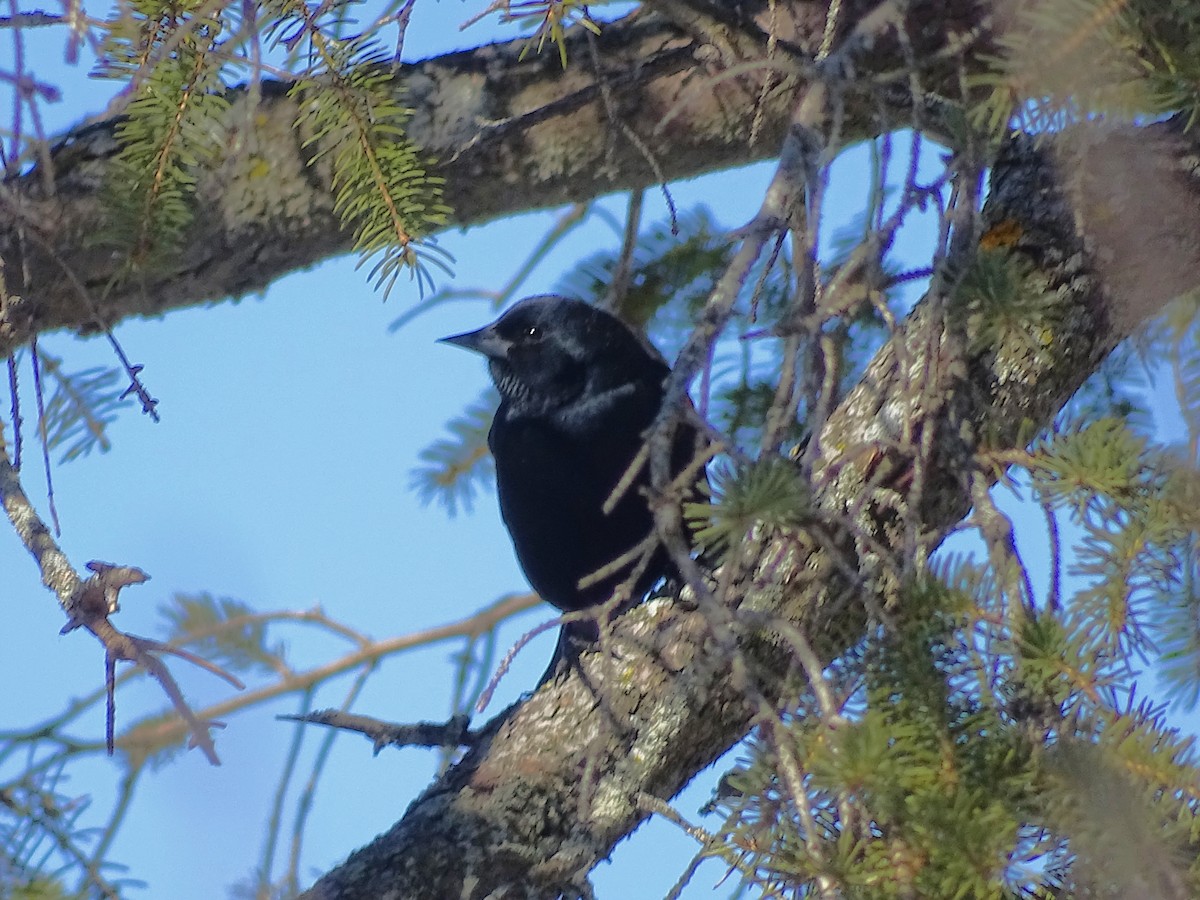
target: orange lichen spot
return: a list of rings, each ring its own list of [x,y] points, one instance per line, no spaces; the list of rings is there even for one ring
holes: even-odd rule
[[[1003,249],[1014,246],[1023,233],[1020,223],[1011,218],[1006,218],[997,223],[987,230],[980,238],[980,248],[984,250]]]

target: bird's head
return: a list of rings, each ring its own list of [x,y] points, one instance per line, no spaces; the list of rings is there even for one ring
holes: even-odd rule
[[[581,301],[553,295],[542,295],[521,300],[494,322],[478,330],[441,339],[442,341],[481,353],[488,359],[490,374],[503,399],[514,409],[543,410],[566,406],[586,391],[601,391],[651,375],[661,380],[667,370],[665,364],[654,357],[626,325],[610,314]]]

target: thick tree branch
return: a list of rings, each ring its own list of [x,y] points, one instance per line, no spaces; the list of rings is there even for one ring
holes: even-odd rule
[[[682,603],[652,603],[621,618],[605,653],[585,657],[583,674],[550,685],[487,724],[469,754],[418,798],[396,826],[313,886],[311,898],[546,896],[569,891],[647,814],[648,798],[668,798],[741,736],[765,707],[787,705],[792,659],[788,629],[806,635],[813,670],[861,637],[869,608],[891,598],[880,557],[901,553],[905,530],[915,522],[934,541],[968,511],[970,479],[961,464],[973,446],[1014,447],[1047,423],[1120,338],[1200,279],[1200,203],[1195,146],[1172,126],[1091,132],[1057,139],[1057,162],[1022,140],[996,163],[986,217],[991,242],[1027,263],[1026,291],[1045,300],[1044,348],[965,346],[948,327],[942,299],[919,306],[821,431],[813,472],[816,502],[828,521],[850,524],[857,541],[824,542],[816,533],[777,534],[762,544],[734,596],[742,659],[758,698],[735,680],[703,614]],[[134,288],[101,292],[120,262],[89,247],[86,238],[100,223],[99,186],[114,151],[111,121],[81,129],[56,149],[54,192],[37,174],[9,182],[0,191],[0,252],[16,272],[22,245],[31,281],[0,313],[0,353],[47,328],[81,329],[259,289],[283,273],[348,249],[330,209],[328,172],[306,166],[289,101],[275,84],[253,116],[235,104],[225,165],[204,179],[187,250]],[[410,135],[436,156],[460,224],[649,183],[654,175],[641,150],[615,132],[581,45],[565,75],[551,56],[518,61],[519,42],[449,55],[405,68],[400,79],[414,114]],[[688,31],[644,13],[608,27],[597,45],[612,99],[669,179],[753,160],[781,142],[802,70],[763,98],[752,65],[730,77],[722,47],[705,45],[703,29]],[[846,3],[844,22],[862,21],[864,10],[906,13],[906,47],[878,41],[855,74],[898,81],[844,97],[843,140],[875,134],[907,99],[908,59],[937,60],[947,46],[982,41],[976,3]],[[912,432],[936,435],[917,508],[898,510],[878,498],[881,473],[904,474],[911,465]],[[828,3],[781,0],[783,41],[811,56],[823,37]],[[962,71],[956,59],[921,73],[923,88],[955,95]],[[734,31],[738,56],[764,25],[760,15]],[[1155,254],[1138,253],[1143,235],[1153,235]],[[761,139],[751,147],[746,137],[757,122]],[[664,3],[678,14],[690,4]]]
[[[827,2],[780,0],[773,20],[764,1],[740,4],[743,27],[725,11],[722,26],[737,32],[737,55],[686,33],[657,13],[642,11],[606,26],[595,44],[609,101],[621,118],[620,127],[611,121],[583,35],[570,38],[570,65],[564,73],[554,53],[519,58],[525,41],[488,45],[403,66],[396,83],[413,112],[406,132],[435,159],[434,173],[443,177],[457,226],[654,183],[656,167],[670,180],[762,159],[780,146],[801,77],[795,54],[814,55],[822,40]],[[103,227],[102,185],[116,149],[113,118],[77,128],[53,148],[53,179],[38,169],[0,186],[0,255],[19,273],[23,248],[31,277],[0,315],[0,356],[38,332],[66,327],[87,332],[134,315],[147,315],[260,290],[285,273],[347,251],[351,242],[333,214],[328,170],[306,164],[312,153],[294,127],[297,110],[283,83],[263,82],[261,106],[249,110],[243,92],[236,92],[224,141],[228,154],[217,170],[201,175],[193,227],[175,258],[157,260],[136,283],[109,286],[124,261],[93,241]],[[865,55],[860,77],[876,73],[886,83],[845,97],[845,138],[862,138],[893,126],[909,111],[907,54],[930,61],[922,81],[957,92],[959,55],[975,67],[975,50],[988,48],[979,28],[978,0],[904,3],[911,50],[895,39],[882,39]],[[747,43],[773,25],[776,36],[791,52],[747,59]],[[851,23],[876,3],[845,1],[842,15]],[[774,88],[761,91],[769,66]],[[796,70],[785,78],[779,66]]]
[[[968,512],[971,474],[962,470],[963,448],[1020,446],[1034,427],[1043,427],[1135,323],[1200,278],[1194,262],[1200,225],[1198,189],[1190,177],[1194,148],[1169,125],[1133,136],[1129,131],[1098,136],[1100,148],[1138,139],[1155,184],[1134,192],[1132,178],[1075,156],[1060,164],[1025,140],[1014,143],[995,165],[985,217],[989,247],[1004,233],[1004,248],[1028,267],[1025,288],[1046,302],[1045,315],[1036,326],[1052,338],[1043,352],[1031,353],[1027,344],[962,348],[935,302],[921,303],[825,426],[813,478],[821,511],[870,539],[833,550],[803,533],[776,536],[764,545],[739,595],[741,621],[792,623],[776,630],[744,630],[740,648],[759,692],[769,703],[788,704],[787,629],[799,625],[822,660],[828,660],[862,636],[867,605],[889,599],[886,579],[878,577],[878,553],[901,554],[903,535],[895,508],[876,500],[879,471],[904,472],[913,462],[902,435],[933,428],[937,436],[919,509],[908,511],[935,540]],[[729,660],[717,648],[701,612],[657,601],[624,616],[615,629],[609,653],[587,655],[582,666],[591,686],[576,676],[547,686],[487,724],[472,752],[419,796],[396,826],[319,881],[306,896],[315,900],[379,897],[544,897],[575,891],[588,871],[646,816],[645,795],[667,799],[744,734],[761,710],[730,677]],[[1120,197],[1124,215],[1139,220],[1173,192],[1158,228],[1180,250],[1180,262],[1135,296],[1107,291],[1104,280],[1132,289],[1131,255],[1108,243],[1120,233],[1086,225],[1106,202]],[[937,372],[936,391],[903,389],[927,378]]]

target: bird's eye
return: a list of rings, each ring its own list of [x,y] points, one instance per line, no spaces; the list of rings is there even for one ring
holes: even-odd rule
[[[542,336],[542,329],[537,326],[530,326],[525,329],[524,336],[528,340],[540,340]]]

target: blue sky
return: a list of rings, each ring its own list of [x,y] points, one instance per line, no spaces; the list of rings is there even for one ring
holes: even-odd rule
[[[161,405],[160,425],[130,410],[112,427],[113,450],[54,468],[63,547],[78,568],[93,558],[140,566],[153,580],[125,591],[118,626],[137,634],[160,634],[159,606],[177,592],[212,592],[267,610],[321,606],[331,615],[379,639],[451,621],[525,585],[490,494],[479,499],[473,514],[450,519],[440,508],[421,506],[408,483],[419,454],[487,383],[481,361],[434,340],[484,324],[493,315],[482,302],[444,304],[391,334],[386,326],[417,299],[415,289],[402,281],[385,305],[348,257],[282,279],[261,296],[119,325],[115,333]],[[112,855],[151,887],[130,897],[214,898],[249,876],[260,855],[264,823],[292,729],[273,717],[297,708],[291,699],[232,718],[216,741],[224,765],[214,769],[195,751],[146,776]],[[60,637],[62,614],[8,527],[0,528],[0,569],[11,638],[0,662],[0,728],[32,724],[103,683],[100,645],[82,632]],[[345,735],[336,742],[305,836],[302,871],[305,882],[392,824],[435,771],[436,753],[410,749],[373,755],[366,740]],[[454,642],[388,659],[370,680],[355,709],[396,722],[444,718],[448,712]],[[673,826],[655,820],[622,845],[594,877],[601,897],[657,897],[669,890],[696,847]],[[552,210],[440,238],[455,259],[456,287],[499,286],[548,229],[557,214]],[[681,210],[704,201],[725,227],[738,227],[753,213],[771,171],[760,166],[672,186]],[[415,58],[481,42],[492,32],[482,24],[460,35],[456,26],[481,5],[421,0],[406,39],[406,55]],[[47,80],[69,82],[63,102],[45,110],[53,131],[100,110],[111,87],[62,68],[60,51],[52,43],[39,51],[34,71]],[[619,241],[598,219],[570,235],[528,281],[527,294],[549,289],[577,259]],[[97,757],[74,768],[65,792],[90,796],[99,822],[112,801],[120,763]],[[536,682],[554,641],[545,634],[521,654],[488,711],[495,713]],[[296,626],[279,629],[297,669],[325,662],[346,645]],[[113,363],[107,344],[58,334],[42,342],[72,370]],[[850,161],[830,190],[832,219],[853,216],[867,188]],[[224,683],[174,664],[187,695],[197,707],[229,696]],[[122,692],[118,725],[161,706],[161,692],[141,682]],[[699,871],[685,897],[727,895],[732,885],[713,889],[724,868],[711,862]],[[552,613],[547,607],[525,615],[502,631],[502,648]],[[716,776],[708,772],[677,804],[692,819]],[[39,504],[45,498],[37,468],[27,456],[25,487]],[[76,728],[88,740],[104,734],[101,707]],[[315,705],[337,705],[350,681],[345,678],[323,690]],[[646,221],[657,221],[665,213],[658,193],[650,191]],[[624,201],[607,201],[619,217]]]
[[[119,626],[135,634],[161,634],[159,606],[177,592],[212,592],[267,610],[323,606],[330,615],[378,638],[459,619],[508,591],[527,590],[490,494],[479,499],[474,514],[450,519],[440,508],[420,506],[408,483],[420,450],[442,435],[444,423],[477,397],[487,380],[480,360],[434,340],[482,324],[494,315],[481,302],[447,304],[390,335],[387,326],[418,296],[402,281],[385,305],[349,257],[279,280],[263,296],[119,324],[115,333],[161,404],[159,425],[130,409],[111,427],[113,450],[54,468],[54,489],[63,528],[61,544],[77,568],[94,559],[138,565],[152,580],[123,594]],[[273,716],[297,710],[294,698],[235,717],[216,738],[223,765],[214,769],[195,751],[144,777],[111,856],[150,886],[129,896],[211,900],[250,875],[260,856],[265,822],[292,729]],[[103,684],[100,646],[84,632],[61,636],[62,615],[12,531],[0,527],[0,568],[11,632],[0,670],[11,689],[0,693],[0,728],[31,725]],[[307,881],[392,824],[435,772],[437,754],[412,748],[373,756],[367,740],[344,735],[336,743],[305,834],[302,875]],[[369,681],[356,709],[396,721],[443,718],[448,714],[454,642],[389,659]],[[604,896],[662,896],[695,850],[691,840],[670,825],[653,823],[620,848],[595,879]],[[457,260],[455,285],[498,286],[533,247],[557,215],[551,211],[440,238]],[[61,64],[61,47],[44,31],[29,53],[35,75],[64,85],[64,101],[42,110],[52,133],[102,109],[113,87]],[[456,26],[474,6],[426,1],[419,4],[406,40],[407,56],[428,55],[487,40],[484,24],[460,35]],[[729,186],[708,178],[673,189],[681,208],[706,199],[730,226],[747,219],[770,171],[760,165]],[[119,761],[97,757],[71,768],[64,792],[91,799],[94,823],[103,822],[121,773]],[[598,222],[571,235],[527,283],[529,293],[547,290],[576,259],[616,242],[610,228]],[[501,685],[488,714],[498,711],[535,683],[552,649],[548,634],[527,647]],[[71,371],[114,362],[105,342],[55,334],[41,340]],[[347,647],[297,626],[280,628],[295,669],[321,664]],[[228,686],[177,663],[172,667],[194,707],[227,698]],[[161,691],[141,681],[119,696],[118,727],[162,706]],[[44,492],[36,457],[26,456],[25,487],[45,514]],[[554,611],[545,607],[503,629],[502,648]],[[74,728],[87,741],[103,737],[103,708],[97,708]],[[350,681],[345,677],[320,693],[317,706],[339,704]],[[708,792],[699,787],[682,807],[692,816]],[[697,878],[697,886],[713,884],[724,871],[717,865]],[[655,194],[649,219],[663,213]],[[306,760],[322,734],[312,731]]]

